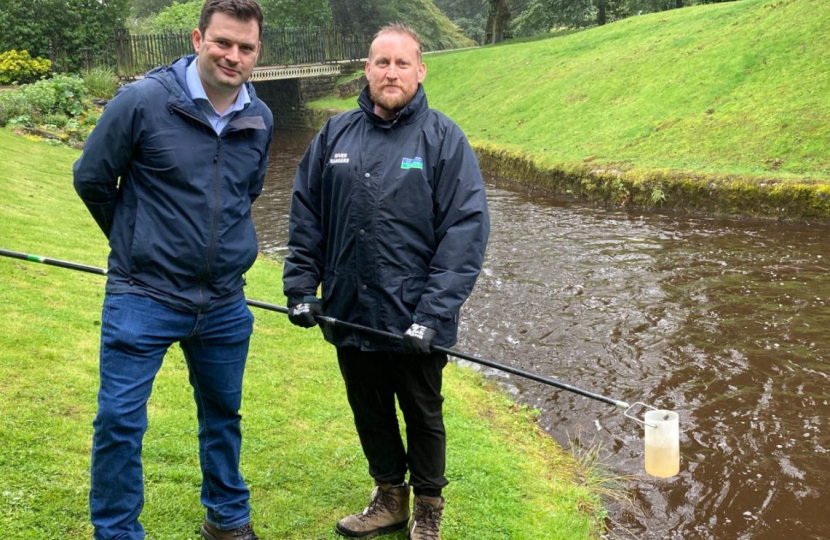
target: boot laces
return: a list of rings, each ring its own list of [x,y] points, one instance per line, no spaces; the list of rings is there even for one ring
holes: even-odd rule
[[[397,510],[397,502],[389,491],[378,489],[376,495],[361,515],[361,519],[365,520],[370,518],[377,514],[387,510],[392,511]]]
[[[234,538],[239,538],[239,540],[259,540],[258,536],[254,532],[251,524],[249,523],[233,531]]]
[[[419,504],[416,517],[417,527],[420,538],[427,540],[438,540],[440,537],[440,529],[441,515],[438,509],[428,504]]]

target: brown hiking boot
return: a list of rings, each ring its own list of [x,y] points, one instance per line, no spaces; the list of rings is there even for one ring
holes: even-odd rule
[[[207,540],[260,540],[253,530],[251,523],[245,525],[236,529],[230,530],[222,530],[215,527],[205,520],[202,525],[200,532],[201,536]]]
[[[445,505],[445,501],[442,496],[434,497],[416,495],[414,499],[414,505],[412,519],[409,530],[409,538],[412,540],[440,540],[440,528]]]
[[[394,487],[390,484],[378,484],[372,494],[370,504],[360,513],[351,515],[340,520],[336,526],[336,532],[344,537],[365,539],[403,529],[407,526],[410,514],[409,509],[410,487],[407,485]]]

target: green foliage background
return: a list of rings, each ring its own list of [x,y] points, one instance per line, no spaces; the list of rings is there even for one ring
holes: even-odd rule
[[[135,17],[146,17],[157,14],[163,9],[169,6],[177,0],[131,0],[131,14]]]
[[[102,50],[117,30],[123,27],[128,14],[131,0],[0,0],[0,19],[2,26],[0,33],[0,52],[13,49],[26,50],[33,56],[50,58],[50,40],[55,51],[61,50],[67,53],[67,68],[75,70],[80,66],[80,53],[81,49]]]
[[[192,30],[198,26],[203,0],[193,0],[189,2],[174,3],[169,6],[164,8],[154,17],[149,20],[148,27],[148,31],[152,33],[156,33],[168,31]]]
[[[459,28],[430,0],[365,0],[358,2],[351,0],[329,0],[334,21],[347,33],[367,35],[372,35],[382,26],[391,22],[403,22],[415,28],[421,36],[427,50],[437,50],[473,46],[474,42],[463,34]]]
[[[319,27],[337,23],[347,34],[373,35],[384,24],[397,21],[404,22],[414,27],[423,38],[426,49],[431,50],[465,47],[475,44],[430,0],[362,0],[358,2],[351,0],[260,0],[264,15],[265,27]],[[170,4],[144,20],[136,23],[141,32],[151,33],[193,29],[197,23],[203,0],[193,0],[188,2]]]
[[[479,44],[484,43],[484,27],[487,19],[488,5],[488,0],[434,0],[436,6],[450,18],[456,25],[460,27],[465,35]]]
[[[331,25],[333,21],[330,8],[327,0],[259,0],[265,16],[266,25],[274,27],[299,27],[320,26]]]

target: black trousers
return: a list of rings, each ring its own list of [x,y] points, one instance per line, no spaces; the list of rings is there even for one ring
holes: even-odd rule
[[[377,482],[398,484],[404,482],[407,469],[410,473],[410,484],[417,495],[437,496],[448,482],[444,475],[446,456],[446,434],[443,421],[442,371],[447,363],[447,354],[413,355],[391,352],[367,352],[351,347],[337,348],[339,365],[346,385],[347,395],[363,450],[369,465],[369,473]],[[403,443],[397,418],[395,399],[396,395],[404,418],[406,430],[406,449]]]

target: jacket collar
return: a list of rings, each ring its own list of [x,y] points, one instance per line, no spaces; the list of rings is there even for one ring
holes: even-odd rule
[[[409,103],[399,112],[397,116],[390,120],[385,120],[378,116],[374,111],[375,105],[371,98],[368,84],[362,91],[358,99],[358,103],[360,108],[364,113],[368,120],[379,127],[390,128],[397,124],[407,124],[412,122],[428,110],[428,104],[426,95],[422,85],[420,83],[415,95]]]
[[[197,59],[195,54],[179,58],[170,65],[156,68],[147,73],[146,77],[155,79],[169,91],[168,106],[175,107],[199,118],[203,115],[200,108],[194,102],[187,90],[186,73],[188,66]],[[254,112],[250,105],[256,101],[256,96],[253,85],[249,82],[245,82],[245,88],[252,102],[247,104],[243,110],[238,112],[236,116],[246,116],[252,113],[259,116],[259,111]]]

